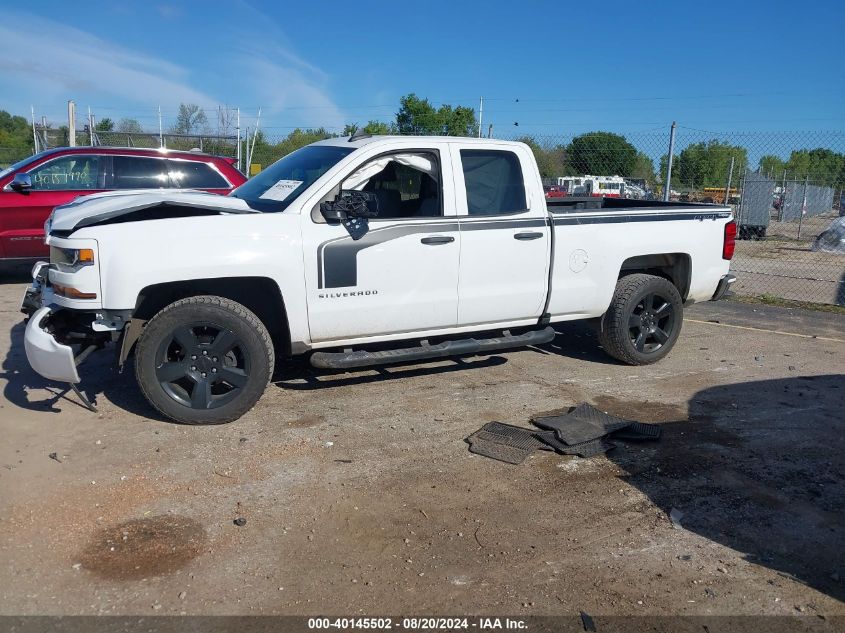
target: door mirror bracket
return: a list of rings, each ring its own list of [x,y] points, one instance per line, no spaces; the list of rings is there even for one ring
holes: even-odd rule
[[[342,222],[352,218],[370,218],[378,216],[378,201],[374,194],[370,192],[351,190],[341,190],[334,201],[327,201],[320,204],[320,212],[327,221],[336,222]]]

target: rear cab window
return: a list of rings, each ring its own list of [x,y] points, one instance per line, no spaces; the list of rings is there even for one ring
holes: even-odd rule
[[[527,211],[527,203],[522,169],[519,157],[513,152],[505,150],[489,150],[461,149],[460,154],[466,192],[468,216],[483,216],[521,213]]]

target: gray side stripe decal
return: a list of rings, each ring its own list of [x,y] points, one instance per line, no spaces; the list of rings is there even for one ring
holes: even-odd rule
[[[357,286],[357,255],[361,250],[408,235],[433,232],[491,230],[546,226],[546,220],[542,218],[507,218],[505,219],[475,220],[458,222],[454,221],[436,221],[421,223],[398,225],[382,228],[371,229],[362,237],[356,240],[347,235],[320,244],[317,251],[318,285],[319,289]]]
[[[357,286],[357,255],[360,251],[375,245],[409,235],[437,231],[458,231],[458,222],[434,223],[399,225],[368,231],[361,239],[353,240],[351,236],[345,236],[322,243],[317,249],[318,288],[331,288]]]
[[[707,220],[726,219],[730,217],[730,212],[718,212],[714,213],[667,213],[611,215],[570,217],[553,217],[554,225],[578,225],[587,224],[644,222],[667,221],[695,220],[700,221]]]
[[[458,221],[441,220],[422,223],[406,224],[371,229],[359,239],[353,239],[349,234],[321,243],[317,249],[318,289],[357,286],[357,255],[361,250],[408,235],[433,232],[514,229],[547,226],[548,218],[537,218],[465,219]],[[628,214],[570,217],[553,216],[554,225],[568,225],[689,220],[706,220],[725,219],[731,216],[729,212],[693,213],[667,213]]]

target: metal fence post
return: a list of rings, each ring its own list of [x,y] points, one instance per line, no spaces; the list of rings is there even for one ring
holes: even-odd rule
[[[725,191],[724,202],[725,206],[729,204],[729,196],[732,180],[732,176],[734,168],[734,160],[735,160],[733,156],[731,156],[731,160],[727,183]]]
[[[784,206],[785,208],[787,194],[786,193],[786,177],[787,173],[785,169],[782,178],[782,183],[780,199],[780,207],[778,211],[778,221],[782,223],[784,216]]]
[[[668,155],[667,166],[666,181],[664,187],[664,192],[663,201],[669,201],[670,197],[671,181],[671,177],[673,158],[676,124],[675,120],[672,122],[670,133],[670,137]]]
[[[797,240],[800,240],[803,217],[806,212],[807,204],[807,194],[808,180],[809,176],[806,174],[804,184],[802,202],[802,206],[800,211],[798,229]]]

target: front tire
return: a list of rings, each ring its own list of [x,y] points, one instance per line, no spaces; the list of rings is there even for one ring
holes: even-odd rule
[[[196,296],[177,301],[164,308],[149,321],[137,345],[135,366],[137,382],[145,397],[156,410],[177,422],[194,425],[227,423],[237,419],[253,407],[263,393],[272,375],[274,364],[273,344],[267,329],[257,316],[241,304],[218,296]]]
[[[668,354],[677,340],[681,330],[683,318],[683,303],[677,288],[665,278],[644,274],[632,274],[619,279],[610,306],[601,319],[599,341],[609,355],[630,365],[644,365],[656,362]]]

